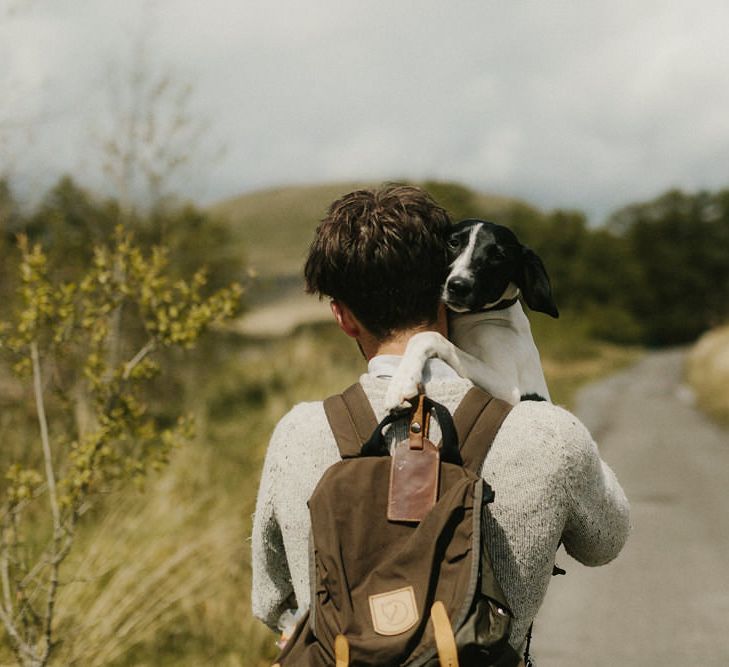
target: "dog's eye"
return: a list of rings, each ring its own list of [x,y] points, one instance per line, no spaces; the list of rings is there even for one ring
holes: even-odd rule
[[[452,237],[448,239],[447,244],[449,248],[453,250],[457,250],[460,246],[460,240],[456,237]]]

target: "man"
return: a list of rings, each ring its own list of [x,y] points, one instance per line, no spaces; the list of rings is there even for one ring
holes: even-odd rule
[[[601,565],[615,558],[624,544],[629,530],[629,504],[611,469],[602,461],[587,429],[570,413],[549,403],[525,401],[512,408],[495,439],[481,474],[496,490],[496,500],[490,507],[485,534],[497,578],[515,616],[509,643],[522,653],[529,628],[544,598],[560,540],[572,557],[587,565]],[[331,298],[333,316],[344,333],[355,339],[368,363],[368,372],[359,378],[379,420],[384,417],[383,404],[386,388],[411,335],[428,329],[447,335],[447,319],[439,297],[448,266],[445,239],[449,223],[448,216],[422,189],[408,186],[386,186],[380,189],[355,191],[334,202],[315,234],[305,269],[308,291]],[[277,425],[269,445],[260,486],[253,529],[253,612],[274,629],[284,611],[309,607],[308,537],[309,525],[307,501],[323,472],[340,457],[325,415],[322,402],[297,404]],[[426,393],[453,412],[472,385],[438,359],[429,360],[424,376]],[[403,421],[388,432],[390,444],[406,438],[406,426]],[[441,434],[433,423],[430,438],[437,443]]]

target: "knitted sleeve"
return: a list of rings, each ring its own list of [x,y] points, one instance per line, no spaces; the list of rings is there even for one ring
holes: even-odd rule
[[[275,511],[276,480],[280,478],[281,449],[285,446],[284,436],[286,416],[283,418],[273,432],[266,455],[254,515],[252,537],[252,588],[251,597],[253,614],[272,629],[276,630],[277,622],[282,613],[290,606],[290,599],[294,594],[280,526]]]
[[[571,414],[564,420],[561,426],[565,457],[565,489],[568,505],[566,523],[562,538],[566,551],[574,558],[587,566],[598,566],[613,560],[618,554],[627,540],[630,528],[628,501],[614,473],[600,457],[597,447],[584,425]]]

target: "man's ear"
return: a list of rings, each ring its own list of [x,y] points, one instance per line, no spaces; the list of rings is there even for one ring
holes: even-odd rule
[[[334,299],[330,303],[330,307],[333,315],[340,329],[347,335],[353,338],[357,338],[361,336],[361,327],[349,308],[344,304]]]
[[[515,281],[521,291],[528,306],[533,310],[545,313],[555,318],[560,317],[553,298],[550,281],[543,263],[537,254],[525,245],[522,249],[522,257],[521,266]]]

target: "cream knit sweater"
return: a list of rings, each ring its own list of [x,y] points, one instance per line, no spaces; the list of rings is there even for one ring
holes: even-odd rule
[[[595,566],[607,563],[618,555],[629,533],[629,504],[611,469],[602,461],[591,435],[575,416],[563,409],[546,402],[523,402],[514,407],[498,432],[481,474],[497,494],[487,516],[484,534],[498,579],[515,616],[510,643],[521,652],[526,634],[545,596],[560,539],[571,556],[585,565]],[[286,609],[307,608],[309,603],[308,537],[310,524],[307,501],[325,470],[340,458],[321,402],[299,403],[279,421],[269,444],[259,490],[252,534],[252,604],[254,614],[273,629]],[[437,360],[431,360],[425,376],[427,394],[453,412],[471,385]],[[394,367],[398,357],[380,357],[370,362],[370,372],[359,378],[379,420],[384,416],[382,404],[388,382],[387,367]],[[405,424],[388,432],[391,442],[405,438]],[[433,423],[430,440],[439,442],[438,424]]]

